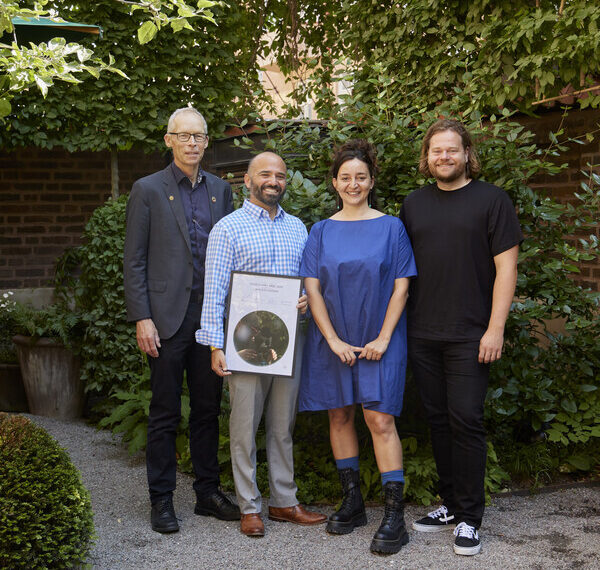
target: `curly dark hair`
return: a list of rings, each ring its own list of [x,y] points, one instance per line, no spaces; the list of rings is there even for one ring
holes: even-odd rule
[[[377,152],[375,146],[365,139],[350,139],[334,149],[334,154],[330,172],[332,178],[337,178],[339,170],[344,163],[350,160],[357,159],[363,162],[367,165],[371,178],[375,180],[377,172]],[[372,207],[377,208],[377,200],[375,187],[373,187],[370,193],[370,202]]]
[[[440,132],[451,130],[460,136],[462,143],[464,149],[468,149],[468,160],[466,164],[466,176],[470,178],[477,178],[481,170],[481,164],[471,136],[463,124],[456,120],[450,119],[440,119],[432,124],[427,131],[423,140],[419,163],[419,172],[429,178],[432,177],[428,164],[428,153],[432,136]]]

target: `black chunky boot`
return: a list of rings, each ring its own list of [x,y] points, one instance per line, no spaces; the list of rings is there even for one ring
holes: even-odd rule
[[[363,526],[367,524],[367,519],[363,500],[360,488],[359,472],[351,468],[338,470],[343,493],[342,503],[339,509],[329,517],[326,528],[328,533],[341,535],[351,533],[355,527]]]
[[[409,539],[404,520],[404,506],[403,495],[404,483],[396,481],[390,481],[384,486],[385,498],[385,509],[383,518],[380,526],[373,538],[370,549],[373,553],[388,554],[393,554],[398,552],[402,546],[407,544]]]

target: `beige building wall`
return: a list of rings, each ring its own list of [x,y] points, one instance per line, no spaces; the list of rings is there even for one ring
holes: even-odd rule
[[[276,62],[264,60],[260,62],[259,76],[264,90],[272,99],[274,103],[274,109],[269,109],[265,108],[261,109],[266,119],[275,119],[282,116],[285,106],[292,102],[290,95],[305,80],[310,76],[311,70],[300,70],[298,77],[286,77],[282,72]],[[316,115],[314,101],[309,99],[303,103],[301,114],[294,118],[301,118],[312,120],[323,118]],[[337,81],[331,87],[333,93],[338,97],[342,95],[351,93],[351,86],[350,82]]]

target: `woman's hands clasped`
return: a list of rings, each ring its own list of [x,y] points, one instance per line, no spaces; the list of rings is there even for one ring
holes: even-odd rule
[[[363,347],[359,347],[353,346],[337,338],[328,341],[330,348],[340,359],[344,363],[353,366],[357,359],[376,360],[380,360],[387,349],[390,340],[378,338],[368,343]],[[357,357],[356,353],[359,353]]]

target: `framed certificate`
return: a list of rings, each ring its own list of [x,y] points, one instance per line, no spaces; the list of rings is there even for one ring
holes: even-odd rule
[[[294,277],[236,271],[231,274],[224,347],[228,371],[292,377],[295,369],[295,348],[297,337],[299,318],[296,306],[302,290],[302,281],[300,277]]]

